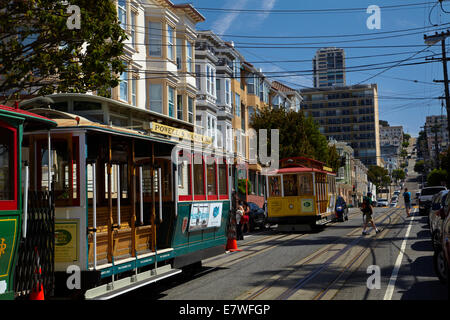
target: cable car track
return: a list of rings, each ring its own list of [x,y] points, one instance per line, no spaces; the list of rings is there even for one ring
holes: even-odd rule
[[[346,253],[351,251],[356,245],[362,241],[365,237],[360,235],[343,246],[343,248],[336,248],[343,244],[336,244],[337,240],[313,253],[311,256],[306,257],[294,264],[294,267],[300,267],[305,266],[318,259],[326,254],[338,250],[328,258],[316,268],[309,272],[307,276],[297,281],[291,286],[276,296],[275,300],[287,300],[297,292],[303,288],[315,278]],[[274,287],[278,281],[285,280],[299,269],[295,268],[284,272],[272,278],[262,287],[252,294],[248,293],[239,297],[246,300],[255,300],[265,292]],[[326,295],[329,291],[355,263],[369,248],[365,247],[354,254],[350,260],[333,280],[328,284],[326,288],[315,295],[313,299],[319,300]],[[382,224],[387,220],[389,220],[386,226],[384,226],[382,231],[392,223],[392,215],[396,213],[399,208],[391,208],[380,216],[375,218],[377,224]],[[357,227],[345,236],[355,236],[362,228]],[[379,237],[374,236],[370,241]]]

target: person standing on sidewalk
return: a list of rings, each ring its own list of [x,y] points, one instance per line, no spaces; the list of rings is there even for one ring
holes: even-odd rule
[[[361,205],[361,210],[363,213],[363,221],[364,219],[363,225],[363,229],[362,234],[365,235],[369,234],[369,233],[366,229],[369,223],[370,223],[375,230],[376,233],[380,232],[380,231],[375,225],[372,215],[373,215],[373,211],[371,197],[371,193],[368,193],[366,197],[363,198],[363,201]]]
[[[236,211],[236,234],[237,232],[236,240],[244,240],[243,235],[243,228],[242,221],[241,221],[244,214],[244,210],[242,205],[239,205]]]
[[[407,190],[409,189],[405,188],[405,192],[403,193],[405,208],[407,216],[408,217],[410,217],[411,201],[411,193]]]

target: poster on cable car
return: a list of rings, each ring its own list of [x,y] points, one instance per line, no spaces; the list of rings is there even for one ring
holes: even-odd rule
[[[208,228],[216,227],[220,227],[221,223],[222,213],[222,203],[192,203],[189,225],[189,232],[194,231],[202,230]]]

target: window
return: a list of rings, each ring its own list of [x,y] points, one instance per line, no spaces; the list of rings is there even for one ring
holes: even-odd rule
[[[136,12],[132,11],[131,12],[130,30],[131,36],[131,44],[134,49],[136,46]]]
[[[118,0],[118,19],[120,23],[120,26],[125,30],[126,30],[127,24],[126,0]]]
[[[182,54],[183,40],[181,39],[177,39],[176,42],[176,57],[177,69],[180,70],[182,69],[182,61],[183,63]]]
[[[206,65],[206,91],[209,93],[211,93],[211,67],[208,65]]]
[[[195,155],[194,158],[193,178],[194,184],[194,196],[204,196],[205,194],[205,188],[204,184],[205,180],[204,168],[204,164],[200,155]],[[198,198],[196,199],[202,199],[202,197]]]
[[[78,137],[66,136],[52,137],[51,144],[51,177],[54,188],[56,206],[79,206],[79,176]],[[49,167],[48,162],[48,147],[46,137],[37,142],[38,176],[38,190],[48,190],[49,187],[48,174]],[[70,147],[70,141],[72,141],[72,146]]]
[[[228,195],[228,181],[227,170],[227,166],[224,162],[223,164],[218,164],[218,168],[219,186],[219,195],[223,196],[224,195]]]
[[[174,41],[174,28],[170,26],[168,26],[168,35],[167,33],[168,42],[167,51],[168,49],[167,55],[169,60],[173,60]]]
[[[225,82],[225,93],[226,105],[230,106],[231,104],[231,81],[230,79],[226,79]]]
[[[229,152],[233,152],[233,143],[232,145],[233,138],[233,134],[231,125],[227,125],[226,128],[226,150]]]
[[[175,115],[175,89],[169,86],[168,89],[168,114],[170,117],[174,117]]]
[[[162,23],[160,22],[150,22],[149,25],[149,55],[152,56],[157,57],[161,57],[162,55]]]
[[[177,95],[177,119],[182,120],[183,120],[183,96],[181,95]]]
[[[300,195],[312,195],[313,193],[313,187],[312,178],[312,174],[300,174],[299,177],[299,185]]]
[[[284,196],[296,196],[298,195],[297,180],[297,175],[284,175],[283,178],[283,184]]]
[[[210,164],[207,165],[207,186],[208,198],[211,198],[208,196],[215,196],[217,195],[216,180],[216,166],[215,161],[214,163]]]
[[[247,79],[247,89],[249,94],[254,94],[256,93],[255,86],[255,79],[253,75],[249,75],[249,77]]]
[[[201,91],[201,78],[202,80],[201,71],[201,66],[197,64],[195,65],[196,75],[196,86],[199,91]]]
[[[154,83],[150,84],[150,110],[153,111],[157,112],[162,113],[162,85],[160,84],[152,84]]]
[[[235,96],[235,112],[236,116],[240,117],[241,115],[240,109],[241,105],[240,100],[240,95],[236,93]]]
[[[188,121],[191,123],[193,123],[193,111],[194,99],[192,97],[188,97]]]
[[[137,106],[137,99],[136,95],[137,87],[137,80],[134,76],[131,81],[131,102],[133,106]]]
[[[192,44],[188,41],[187,40],[187,44],[186,48],[187,52],[186,51],[187,57],[187,72],[192,72],[192,66],[193,60],[192,55]]]
[[[281,196],[280,179],[280,177],[278,176],[271,176],[273,177],[268,177],[269,187],[269,195],[273,197],[274,196]]]
[[[119,94],[119,98],[124,101],[127,101],[128,103],[128,72],[125,70],[120,76]],[[124,63],[125,67],[126,70],[128,66],[127,63]]]
[[[0,207],[3,209],[17,209],[17,186],[16,179],[17,181],[16,140],[16,130],[13,128],[8,126],[4,127],[4,123],[0,122],[3,125],[0,129]]]
[[[179,161],[178,168],[178,195],[182,197],[189,196],[191,193],[191,173],[190,175],[191,169],[191,165],[185,160],[181,161]],[[192,200],[191,198],[187,199],[186,197],[184,200]]]

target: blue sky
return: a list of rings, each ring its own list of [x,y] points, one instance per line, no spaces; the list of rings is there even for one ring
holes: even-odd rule
[[[405,36],[394,36],[382,33],[392,31],[415,28],[430,27],[430,19],[433,24],[450,23],[450,14],[444,13],[437,4],[430,13],[434,4],[433,0],[406,0],[402,1],[364,0],[347,0],[343,1],[323,0],[263,0],[228,0],[222,1],[194,0],[189,2],[205,16],[206,21],[197,25],[198,30],[212,30],[221,35],[223,39],[235,42],[237,49],[245,56],[246,60],[261,68],[265,72],[279,72],[305,70],[311,70],[313,57],[318,47],[336,46],[344,48],[347,57],[346,64],[347,68],[370,64],[379,64],[383,67],[394,65],[384,63],[406,59],[424,48],[423,30],[413,30],[395,34],[410,34]],[[427,115],[446,113],[442,108],[440,100],[430,98],[444,95],[443,85],[433,83],[434,79],[439,80],[443,79],[442,62],[393,68],[365,82],[363,82],[384,69],[347,72],[347,84],[376,83],[379,89],[379,105],[380,119],[386,120],[392,125],[403,125],[404,131],[416,136],[423,126]],[[281,14],[272,10],[310,10],[323,9],[366,8],[371,5],[386,6],[410,4],[425,4],[400,8],[381,8],[381,29],[368,30],[366,22],[370,15],[364,10],[343,13],[338,11],[324,13],[292,14]],[[276,80],[284,80],[293,88],[312,87],[312,78],[309,74],[304,76],[290,75]],[[408,62],[425,62],[425,55],[440,54],[442,47],[438,44],[416,55]],[[261,9],[271,11],[262,13],[231,12],[226,10],[217,12],[208,10],[206,8],[233,9]],[[277,48],[244,48],[256,43],[269,43]],[[399,46],[397,45],[414,46],[391,48],[345,48],[359,46]],[[317,36],[338,36],[356,34],[366,34],[360,37],[329,37],[325,38]],[[290,44],[299,48],[280,48],[281,44]],[[307,60],[303,62],[272,62],[282,60]],[[389,38],[361,41],[363,39],[390,36]],[[389,56],[372,56],[394,53],[402,54]],[[450,12],[450,1],[443,7]],[[315,38],[282,38],[285,37],[304,37],[306,36]],[[255,38],[254,36],[273,37],[271,38]],[[187,2],[173,0],[177,4]],[[370,56],[367,58],[353,58],[353,57]],[[238,37],[243,35],[251,37],[247,38]],[[338,43],[349,40],[353,42]],[[407,97],[420,99],[403,99]]]

